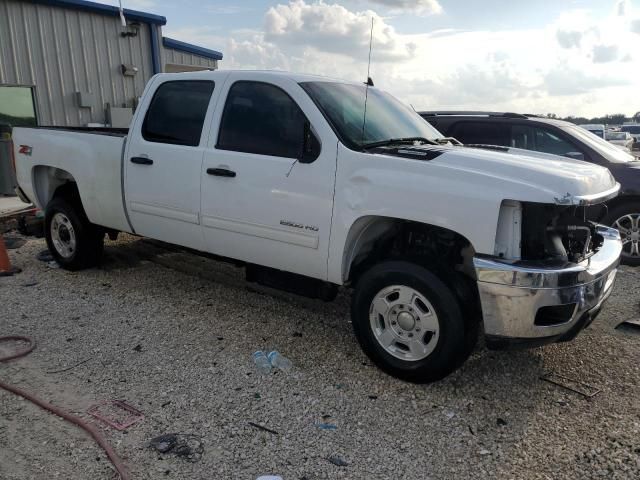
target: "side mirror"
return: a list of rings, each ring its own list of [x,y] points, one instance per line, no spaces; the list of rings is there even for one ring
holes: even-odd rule
[[[564,156],[572,159],[581,160],[585,160],[584,154],[581,152],[573,151],[575,152],[569,152],[565,154],[564,155]]]
[[[313,131],[309,121],[305,121],[303,131],[303,141],[302,152],[298,162],[308,164],[314,162],[320,154],[321,150],[321,143]]]

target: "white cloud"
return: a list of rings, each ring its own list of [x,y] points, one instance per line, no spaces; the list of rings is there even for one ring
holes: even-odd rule
[[[316,0],[280,0],[284,2],[265,11],[262,29],[235,31],[223,38],[215,28],[164,29],[168,36],[223,51],[225,56],[220,68],[249,68],[290,70],[364,81],[366,76],[371,17],[375,22],[371,74],[376,85],[419,109],[458,108],[592,116],[635,108],[629,101],[640,88],[640,57],[633,52],[638,38],[632,31],[640,32],[640,18],[625,1],[624,7],[612,0],[610,14],[598,19],[586,10],[568,10],[544,26],[528,30],[466,31],[445,28],[421,34],[405,34],[391,26],[401,23],[371,10],[360,10]],[[408,1],[378,0],[389,8],[410,5]],[[351,5],[365,0],[341,0]]]
[[[393,14],[402,13],[414,13],[420,15],[428,15],[439,14],[443,12],[443,8],[437,0],[371,0],[371,2],[390,8],[389,12]]]
[[[614,61],[618,59],[618,47],[615,45],[606,45],[602,44],[600,45],[595,45],[593,48],[593,59],[594,63],[606,63]]]
[[[308,3],[302,0],[297,0],[285,5],[281,4],[270,8],[265,15],[265,39],[283,47],[300,51],[306,48],[310,48],[329,53],[345,55],[359,60],[367,58],[368,54],[372,18],[374,22],[373,29],[373,42],[376,61],[400,61],[410,59],[414,54],[416,45],[403,39],[385,20],[372,11],[353,12],[338,4]]]
[[[576,47],[576,48],[580,48],[582,39],[583,33],[584,32],[578,31],[558,30],[556,33],[557,40],[561,47],[568,49]]]

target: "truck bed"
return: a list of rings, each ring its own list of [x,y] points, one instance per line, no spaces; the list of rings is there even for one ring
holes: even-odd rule
[[[99,135],[122,137],[127,136],[129,128],[92,127],[74,127],[52,126],[38,126],[36,127],[20,127],[24,129],[49,130],[53,130],[75,132]]]
[[[130,231],[123,204],[122,173],[122,155],[128,129],[112,129],[87,127],[15,127],[12,134],[15,152],[17,180],[26,196],[43,210],[57,187],[69,180],[76,182],[85,212],[92,223],[122,231]]]

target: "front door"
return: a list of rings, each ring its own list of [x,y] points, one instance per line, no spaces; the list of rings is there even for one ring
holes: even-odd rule
[[[327,278],[327,262],[336,166],[337,139],[317,108],[298,84],[289,79],[266,74],[237,72],[229,75],[220,99],[226,98],[224,109],[217,108],[202,168],[202,223],[207,246],[212,253],[322,279]],[[304,142],[305,122],[322,145],[319,155],[310,163],[299,163]]]
[[[154,93],[152,99],[139,108],[146,108],[146,115],[141,115],[130,130],[131,143],[127,147],[125,158],[125,197],[130,220],[136,233],[144,236],[201,250],[205,250],[200,222],[200,179],[204,148],[200,138],[206,138],[212,114],[208,114],[215,86],[213,81],[195,80],[169,80],[160,84]]]

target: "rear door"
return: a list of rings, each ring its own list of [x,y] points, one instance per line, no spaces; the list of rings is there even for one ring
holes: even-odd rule
[[[201,250],[205,249],[200,223],[200,179],[205,141],[207,137],[213,108],[209,108],[215,101],[216,84],[211,80],[180,80],[174,77],[162,77],[162,81],[140,106],[147,113],[138,116],[131,130],[125,158],[125,199],[132,226],[137,234]]]
[[[212,253],[326,280],[337,151],[337,138],[309,97],[297,83],[283,76],[239,72],[230,74],[223,89],[202,167],[202,223],[207,246]],[[299,159],[303,146],[306,122],[321,145],[318,155],[311,163],[301,163]]]

